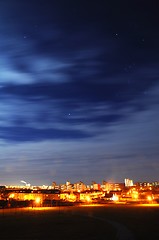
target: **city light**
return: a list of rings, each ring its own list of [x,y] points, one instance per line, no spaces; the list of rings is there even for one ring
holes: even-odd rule
[[[137,191],[133,191],[132,194],[132,198],[137,200],[138,198],[138,192]]]
[[[147,199],[148,201],[152,201],[152,197],[151,196],[147,196]]]
[[[9,198],[14,198],[15,194],[13,193],[11,194],[10,194]]]
[[[110,199],[115,202],[119,200],[119,197],[117,195],[113,194],[113,197]]]
[[[37,197],[35,200],[35,202],[36,204],[40,204],[41,200],[40,197]]]
[[[49,206],[50,207],[61,205],[72,204],[89,204],[87,205],[96,204],[108,204],[106,203],[123,204],[131,203],[140,204],[159,204],[159,182],[152,183],[146,182],[141,183],[137,183],[132,186],[127,186],[123,183],[115,183],[103,181],[103,183],[101,184],[93,182],[91,185],[87,185],[80,181],[73,184],[69,180],[64,184],[58,185],[54,182],[52,186],[43,185],[39,186],[14,186],[1,186],[0,198],[1,202],[1,207],[3,207],[2,203],[5,200],[9,207],[20,206],[30,206],[38,208],[45,207]]]
[[[87,196],[86,199],[87,202],[90,202],[91,200],[90,196]]]

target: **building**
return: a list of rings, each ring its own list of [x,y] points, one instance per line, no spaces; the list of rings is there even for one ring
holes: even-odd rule
[[[133,186],[133,180],[126,178],[125,181],[125,187],[129,187]]]

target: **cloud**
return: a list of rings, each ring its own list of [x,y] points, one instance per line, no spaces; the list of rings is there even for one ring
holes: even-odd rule
[[[111,126],[120,126],[122,123],[130,121],[133,116],[142,112],[143,114],[153,108],[158,104],[158,85],[156,85],[156,81],[158,72],[154,72],[154,81],[149,81],[150,79],[148,72],[152,72],[152,68],[147,72],[147,78],[143,79],[142,78],[140,83],[137,82],[138,79],[134,79],[134,83],[125,85],[123,82],[116,84],[112,84],[109,82],[90,82],[89,80],[81,82],[76,81],[60,82],[34,83],[20,84],[16,82],[14,84],[6,83],[0,90],[0,95],[1,101],[0,105],[1,113],[0,119],[1,129],[1,139],[5,139],[7,141],[41,141],[47,139],[77,139],[92,138],[100,136],[102,133],[109,133],[112,131],[116,131]],[[141,76],[138,76],[139,80],[144,71],[141,71]],[[30,135],[26,134],[29,130]]]
[[[1,69],[0,80],[1,87],[5,86],[3,85],[7,83],[22,84],[26,84],[26,83],[28,84],[33,82],[33,80],[31,74],[29,74],[22,72],[18,72],[12,69],[11,69],[3,68],[5,69]]]
[[[138,4],[138,8],[130,2],[128,8],[120,3],[114,8],[113,4],[106,2],[97,3],[92,0],[91,5],[86,1],[62,1],[41,1],[37,4],[33,1],[0,1],[0,29],[1,33],[0,44],[0,148],[2,161],[0,170],[5,180],[12,176],[19,177],[29,175],[31,179],[42,178],[47,181],[52,181],[52,177],[59,176],[62,180],[70,174],[74,179],[83,176],[84,180],[91,173],[93,178],[107,177],[111,178],[116,175],[119,180],[126,174],[133,178],[133,174],[145,176],[141,166],[145,164],[147,176],[149,167],[152,163],[151,174],[157,164],[158,148],[158,98],[159,90],[158,81],[159,77],[158,58],[158,37],[156,33],[158,29],[158,12],[148,4]]]
[[[16,142],[35,141],[42,141],[48,139],[61,139],[65,140],[70,139],[76,139],[87,138],[91,136],[90,134],[82,131],[77,130],[73,130],[57,129],[52,129],[54,128],[48,129],[40,129],[25,127],[1,127],[0,130],[0,138],[4,140]]]

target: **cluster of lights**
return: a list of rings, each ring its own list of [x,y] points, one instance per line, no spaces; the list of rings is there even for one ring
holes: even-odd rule
[[[41,202],[41,198],[39,197],[38,196],[35,200],[36,205],[37,204],[40,204]]]

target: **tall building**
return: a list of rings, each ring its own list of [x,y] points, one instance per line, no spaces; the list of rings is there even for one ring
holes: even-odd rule
[[[133,180],[126,178],[125,181],[125,187],[129,187],[133,186]]]
[[[82,192],[86,190],[86,185],[82,182],[81,181],[74,184],[74,189],[79,192]]]

